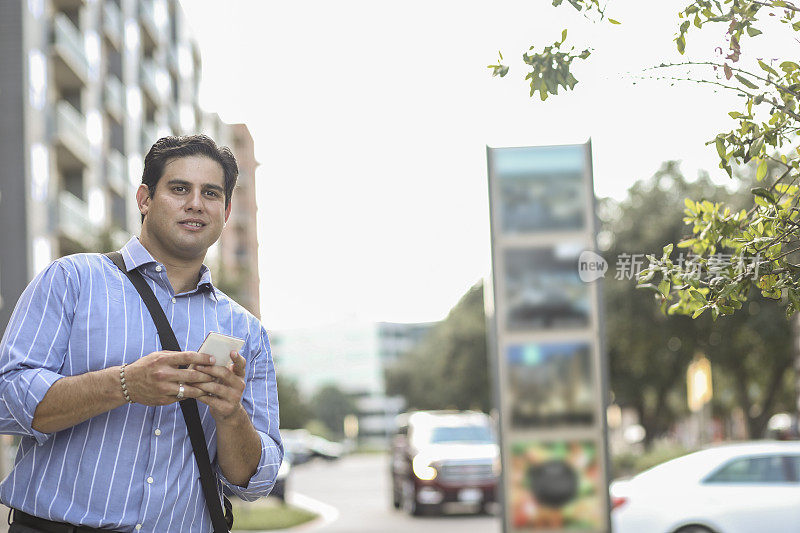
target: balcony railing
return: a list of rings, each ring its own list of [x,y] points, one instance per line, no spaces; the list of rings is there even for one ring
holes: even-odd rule
[[[114,190],[121,196],[126,197],[128,193],[128,181],[126,175],[126,158],[118,151],[111,148],[106,163],[106,172],[108,184]]]
[[[107,78],[106,78],[104,95],[106,107],[120,122],[125,114],[125,88],[116,76],[109,74]]]
[[[103,5],[103,30],[112,42],[119,48],[122,42],[122,37],[123,33],[122,26],[122,13],[114,1],[106,1]]]
[[[177,135],[181,133],[182,131],[179,108],[177,104],[174,103],[169,106],[167,110],[168,114],[168,121],[173,133]]]
[[[55,132],[60,143],[66,147],[81,161],[86,165],[91,159],[91,151],[85,119],[79,111],[66,101],[60,100],[57,104],[55,118]]]
[[[145,49],[149,49],[156,46],[159,42],[161,38],[161,34],[159,24],[154,10],[153,0],[141,0],[138,2],[139,8],[139,16],[145,31],[143,36],[144,40]]]
[[[169,91],[170,84],[168,75],[164,70],[157,66],[153,60],[147,59],[141,62],[140,67],[140,83],[148,97],[157,105],[161,105],[164,101]]]
[[[159,138],[159,132],[158,128],[155,124],[151,123],[145,123],[142,127],[142,149],[143,153],[147,153],[151,147]]]
[[[80,242],[85,242],[88,237],[93,237],[96,229],[88,214],[88,204],[68,191],[62,190],[59,195],[59,228],[61,232],[71,239]]]
[[[85,84],[88,77],[89,66],[84,39],[79,31],[67,16],[62,13],[57,13],[54,18],[54,47],[66,66],[71,69],[79,82]]]

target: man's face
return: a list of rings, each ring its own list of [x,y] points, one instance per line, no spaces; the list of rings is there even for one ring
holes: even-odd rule
[[[144,216],[142,232],[142,239],[153,254],[162,261],[195,259],[204,257],[207,250],[219,237],[230,212],[230,206],[225,207],[224,171],[220,163],[201,155],[172,159],[165,164],[162,176],[156,185],[154,196],[150,197],[147,186],[141,185],[137,191],[137,201],[140,211]]]

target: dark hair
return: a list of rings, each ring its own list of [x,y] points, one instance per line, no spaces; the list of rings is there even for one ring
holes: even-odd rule
[[[226,208],[229,206],[238,175],[238,167],[235,157],[228,147],[219,147],[209,136],[199,134],[198,135],[176,136],[163,137],[154,143],[145,157],[142,179],[142,183],[148,187],[150,198],[154,196],[157,183],[161,179],[166,163],[174,159],[197,155],[205,156],[219,163],[222,167],[224,172],[225,204]]]

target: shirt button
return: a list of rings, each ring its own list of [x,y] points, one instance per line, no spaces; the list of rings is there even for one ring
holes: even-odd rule
[[[173,297],[171,300],[173,304],[176,303],[176,298]]]
[[[162,269],[161,265],[157,265],[155,268],[156,272],[161,272],[162,270]]]
[[[160,436],[161,435],[161,431],[160,429],[156,429],[154,432],[156,436]]]
[[[154,480],[152,477],[148,477],[147,479],[147,483],[149,484],[152,484]]]

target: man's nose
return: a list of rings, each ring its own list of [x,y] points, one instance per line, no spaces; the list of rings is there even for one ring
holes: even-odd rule
[[[186,207],[193,210],[198,211],[202,211],[204,206],[203,203],[202,191],[197,190],[189,194],[187,199],[187,203]]]

